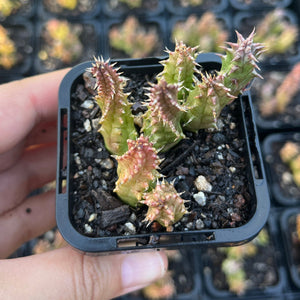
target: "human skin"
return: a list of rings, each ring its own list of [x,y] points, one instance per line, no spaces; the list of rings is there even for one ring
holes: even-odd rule
[[[25,242],[47,231],[55,226],[55,192],[51,191],[29,197],[30,192],[55,179],[56,169],[56,142],[57,98],[59,85],[67,70],[62,70],[0,85],[0,259],[0,299],[85,299],[109,299],[143,287],[164,275],[167,268],[167,259],[163,251],[153,251],[129,254],[119,254],[95,257],[82,254],[68,247],[37,255],[13,259],[6,259],[12,252]]]

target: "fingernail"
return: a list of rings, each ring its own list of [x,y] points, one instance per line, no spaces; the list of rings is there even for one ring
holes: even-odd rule
[[[156,251],[154,252],[146,252],[142,253],[130,254],[126,256],[122,263],[122,278],[123,288],[126,289],[136,287],[142,287],[147,285],[153,281],[163,276],[166,271],[167,265],[165,257],[162,253]]]

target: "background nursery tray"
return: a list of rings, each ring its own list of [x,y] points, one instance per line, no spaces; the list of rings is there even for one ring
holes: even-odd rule
[[[74,166],[72,138],[72,133],[74,121],[71,117],[72,108],[75,104],[69,101],[74,94],[77,84],[84,82],[82,76],[86,69],[91,67],[92,62],[86,62],[75,67],[66,75],[61,85],[59,95],[58,126],[58,155],[57,178],[56,211],[58,228],[67,242],[80,251],[98,253],[116,251],[129,251],[154,248],[178,248],[186,246],[208,246],[212,245],[225,246],[238,245],[249,241],[257,235],[264,225],[267,219],[270,207],[269,198],[256,129],[253,119],[252,107],[249,93],[242,95],[236,101],[238,116],[241,123],[236,126],[242,132],[238,133],[244,140],[246,172],[243,176],[248,184],[249,205],[247,222],[241,226],[233,228],[217,228],[210,227],[200,230],[175,230],[171,232],[154,232],[137,234],[101,236],[87,234],[77,228],[73,216],[74,202],[72,182],[74,174]],[[160,58],[150,58],[148,59],[126,60],[118,60],[117,64],[125,76],[129,76],[135,73],[142,73],[151,75],[159,73],[163,67],[159,64]],[[200,54],[197,60],[204,71],[212,72],[221,68],[221,60],[215,54]],[[66,190],[62,189],[66,183]]]

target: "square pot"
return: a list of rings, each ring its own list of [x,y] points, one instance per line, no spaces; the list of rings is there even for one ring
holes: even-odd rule
[[[96,222],[102,222],[103,212],[98,215],[91,212],[86,215],[87,210],[94,209],[89,197],[85,199],[81,198],[80,193],[76,186],[81,184],[81,176],[87,172],[84,176],[93,180],[87,173],[95,171],[91,165],[87,166],[89,170],[81,172],[77,170],[78,159],[74,151],[79,136],[85,138],[84,132],[78,134],[74,132],[77,121],[71,117],[75,104],[71,99],[75,92],[77,84],[83,84],[82,76],[86,69],[92,66],[92,62],[87,62],[73,68],[66,76],[61,84],[59,95],[58,124],[58,150],[56,212],[58,227],[64,238],[74,247],[82,251],[96,253],[118,251],[130,251],[155,248],[178,248],[186,246],[233,245],[238,245],[248,241],[258,234],[266,222],[270,208],[269,197],[253,115],[249,92],[239,97],[231,109],[230,114],[235,114],[237,120],[241,122],[235,126],[237,134],[243,140],[243,146],[240,150],[240,155],[230,150],[230,157],[243,162],[243,175],[239,174],[239,178],[227,188],[217,187],[221,192],[211,193],[209,197],[216,199],[217,195],[222,195],[222,189],[226,189],[223,193],[233,191],[239,186],[245,191],[246,203],[245,211],[247,215],[245,222],[233,221],[225,228],[216,229],[216,222],[208,222],[206,218],[201,229],[192,222],[188,225],[188,217],[177,226],[174,225],[174,232],[157,231],[154,226],[144,230],[137,234],[126,230],[126,235],[119,234],[118,228],[107,236],[107,230],[91,229],[90,222],[95,222],[95,217],[99,217]],[[162,70],[162,65],[158,63],[162,58],[147,58],[149,59],[126,60],[115,61],[125,76],[133,76],[137,73],[146,75],[150,78]],[[203,72],[221,69],[221,61],[219,57],[212,53],[199,55],[197,62],[201,65]],[[95,158],[106,162],[109,157],[103,149],[94,151],[84,147],[84,151],[91,154],[89,165]],[[188,153],[189,149],[181,148],[177,157],[166,167],[161,168],[168,173],[177,162],[179,158],[186,160],[182,155]],[[79,199],[79,207],[85,200],[86,207],[82,210],[75,205],[74,198]],[[180,175],[171,178],[179,183],[184,178]],[[214,213],[212,204],[211,209],[205,208],[207,215]],[[181,191],[189,193],[189,187],[185,190],[186,185],[181,185]],[[195,147],[197,146],[190,140],[185,140],[188,148],[191,143]],[[236,199],[229,198],[227,203],[236,203]],[[84,183],[85,188],[92,189],[93,181],[91,185]],[[193,201],[193,204],[200,212],[202,208]],[[113,184],[110,177],[106,182],[107,186]],[[97,107],[89,113],[94,117]],[[208,130],[206,138],[211,139],[211,135]],[[223,174],[217,178],[230,177]],[[78,225],[83,219],[86,224]],[[228,208],[229,212],[233,212],[234,208]],[[221,146],[216,143],[216,149]],[[77,111],[74,116],[79,116]],[[218,205],[213,206],[218,210]],[[96,129],[95,134],[99,136]],[[94,206],[97,206],[97,199]],[[62,188],[66,185],[66,189]]]
[[[286,142],[289,141],[294,142],[298,144],[300,143],[300,137],[299,133],[295,132],[286,132],[284,133],[275,133],[267,136],[263,142],[262,148],[266,169],[267,176],[272,197],[275,201],[275,203],[284,206],[294,206],[300,204],[300,190],[298,186],[293,181],[289,179],[290,177],[291,172],[287,164],[282,161],[279,155],[279,152]],[[288,175],[289,178],[285,179]]]

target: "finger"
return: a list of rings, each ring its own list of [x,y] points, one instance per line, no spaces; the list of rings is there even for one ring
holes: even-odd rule
[[[8,256],[25,242],[42,234],[55,226],[55,191],[49,191],[49,192],[34,196],[29,198],[20,205],[14,209],[5,213],[6,214],[0,216],[0,258],[5,258]]]
[[[24,201],[24,200],[29,193],[34,190],[55,179],[56,171],[56,156],[57,150],[55,144],[50,146],[43,146],[26,151],[22,158],[20,160],[15,166],[0,174],[0,216],[6,211],[12,209]]]
[[[44,123],[42,123],[36,126],[28,136],[26,139],[25,145],[26,147],[32,145],[43,144],[47,144],[51,143],[56,142],[57,138],[57,122],[55,119],[55,121]]]
[[[85,299],[97,299],[106,300],[147,285],[153,281],[163,276],[167,268],[167,258],[163,252],[151,251],[142,253],[126,254],[122,254],[107,256],[94,257],[88,256],[78,253],[68,247],[39,255],[37,255],[16,259],[8,260],[0,262],[1,271],[0,275],[1,299],[22,299],[26,300],[43,299],[70,299],[74,300]]]
[[[43,121],[51,120],[55,119],[57,113],[58,99],[58,91],[60,83],[67,70],[63,70],[57,71],[24,79],[4,84],[0,88],[0,133],[0,153],[4,153],[18,144],[21,140],[25,138],[29,132],[33,129],[35,125]]]

